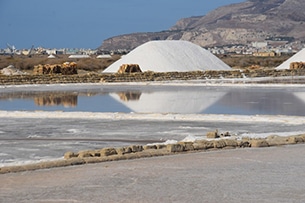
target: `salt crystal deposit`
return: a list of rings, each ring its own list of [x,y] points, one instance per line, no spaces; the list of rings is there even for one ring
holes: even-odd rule
[[[288,69],[290,68],[290,64],[293,62],[305,62],[305,48],[303,49],[297,53],[287,60],[277,67],[275,68],[278,69]]]
[[[165,72],[181,72],[194,71],[203,70],[201,71],[210,70],[230,70],[231,68],[213,54],[201,47],[192,43],[187,41],[168,40],[166,41],[151,41],[139,46],[128,54],[108,67],[104,72],[107,73],[112,73],[117,72],[122,64],[139,64],[142,71]]]

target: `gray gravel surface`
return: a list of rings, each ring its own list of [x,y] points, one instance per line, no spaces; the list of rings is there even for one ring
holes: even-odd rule
[[[305,162],[304,156],[305,150],[304,144],[280,147],[235,149],[183,154],[167,156],[124,161],[110,162],[52,169],[0,175],[0,202],[271,202],[305,202],[305,178],[304,174]]]

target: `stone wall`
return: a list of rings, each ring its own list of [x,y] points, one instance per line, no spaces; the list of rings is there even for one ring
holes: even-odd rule
[[[245,138],[238,140],[233,138],[225,139],[199,140],[192,142],[179,142],[175,144],[170,144],[166,145],[162,144],[148,145],[133,145],[116,148],[110,147],[100,149],[88,150],[84,150],[77,152],[66,152],[63,159],[55,161],[49,161],[19,166],[9,166],[0,168],[0,174],[33,170],[68,166],[92,163],[97,163],[101,162],[134,159],[170,155],[180,153],[200,152],[213,150],[245,148],[252,147],[267,147],[280,146],[292,144],[304,144],[305,140],[305,134],[290,136],[285,137],[279,136],[270,136],[266,138],[253,139],[249,138]]]
[[[92,74],[74,75],[63,75],[59,74],[53,75],[9,75],[11,76],[4,75],[0,75],[0,85],[10,85],[33,84],[46,84],[69,83],[96,83],[103,82],[107,83],[116,82],[138,82],[161,81],[188,80],[206,80],[210,79],[233,78],[241,78],[270,77],[297,76],[305,76],[305,69],[287,70],[260,70],[247,70],[239,71],[241,70],[221,71],[205,71],[183,72],[170,72],[160,73],[154,72],[132,73],[126,73],[104,74],[90,73]]]

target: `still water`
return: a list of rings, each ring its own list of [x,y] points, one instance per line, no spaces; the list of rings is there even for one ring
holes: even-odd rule
[[[38,111],[91,112],[119,112],[128,113],[132,112],[139,113],[169,113],[192,114],[222,114],[245,115],[284,115],[305,116],[305,87],[299,86],[242,86],[234,86],[230,87],[226,86],[172,86],[168,85],[154,86],[126,85],[128,86],[110,85],[51,85],[47,86],[38,86],[10,87],[0,89],[0,110],[13,111]]]

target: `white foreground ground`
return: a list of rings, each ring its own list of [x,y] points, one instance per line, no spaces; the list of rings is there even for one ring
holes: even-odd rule
[[[95,164],[18,173],[0,175],[0,202],[235,202],[295,202],[293,203],[304,202],[305,196],[304,190],[305,186],[304,175],[305,160],[303,156],[305,149],[304,145],[264,148],[253,148],[215,151],[177,155],[125,161],[109,162]]]

